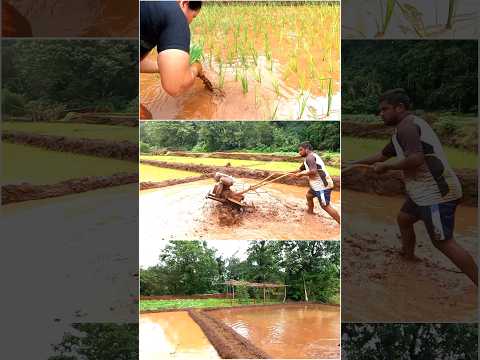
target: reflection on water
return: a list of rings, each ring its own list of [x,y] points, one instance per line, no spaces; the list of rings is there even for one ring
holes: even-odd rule
[[[186,359],[218,359],[220,358],[215,350],[196,323],[191,318],[187,312],[181,311],[175,312],[165,312],[144,314],[140,314],[139,329],[139,334],[140,338],[139,343],[140,358],[143,360]]]
[[[224,322],[238,333],[275,358],[339,358],[339,352],[340,311],[339,307],[319,305],[304,306],[267,307],[239,309],[223,309],[210,312],[208,313]]]

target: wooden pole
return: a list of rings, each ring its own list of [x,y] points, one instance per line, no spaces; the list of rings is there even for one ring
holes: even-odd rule
[[[264,302],[265,304],[266,298],[266,290],[264,286],[263,288]]]
[[[286,299],[286,292],[287,294],[286,290],[286,286],[284,286],[284,296],[283,303],[285,303]]]
[[[235,285],[232,285],[232,299],[234,302],[235,296]]]

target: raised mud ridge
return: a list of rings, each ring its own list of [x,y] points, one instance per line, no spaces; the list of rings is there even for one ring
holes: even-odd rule
[[[117,125],[121,125],[134,127],[138,126],[138,119],[137,114],[121,114],[99,113],[85,113],[69,112],[61,122],[68,123],[79,123],[94,124]]]
[[[26,183],[11,185],[2,185],[2,204],[16,203],[26,201],[57,197],[71,194],[84,192],[114,186],[136,183],[138,182],[138,174],[133,174],[119,173],[111,176],[93,177],[87,177],[72,179],[49,185],[34,185]]]
[[[241,152],[222,152],[202,153],[183,151],[166,151],[160,151],[153,153],[156,155],[181,156],[187,157],[202,158],[212,158],[233,159],[246,160],[269,161],[299,162],[303,162],[303,158],[299,156],[277,155],[271,154],[245,153]],[[324,159],[325,164],[332,166],[338,166],[339,162],[332,159],[328,160]]]
[[[216,172],[222,172],[235,177],[257,179],[263,179],[272,174],[281,174],[280,172],[276,172],[264,170],[255,170],[246,168],[225,166],[223,167],[194,164],[188,164],[168,162],[141,159],[140,163],[166,168],[170,168],[179,170],[183,170],[195,172],[199,172],[205,174],[212,174]],[[289,185],[308,186],[308,180],[305,178],[298,178],[284,177],[277,182]],[[336,189],[340,189],[340,177],[332,176],[333,181]]]
[[[190,316],[200,327],[212,345],[213,345],[220,356],[225,359],[268,359],[272,357],[237,333],[229,327],[218,320],[208,315],[205,311],[199,310],[188,310]]]
[[[69,152],[87,155],[133,161],[138,161],[138,145],[129,141],[109,141],[97,139],[76,138],[61,136],[35,134],[15,131],[5,131],[2,135],[2,140],[13,143],[34,146],[54,151]]]
[[[206,174],[198,176],[184,178],[182,179],[178,179],[166,180],[158,182],[149,181],[140,183],[140,190],[146,190],[156,188],[160,188],[174,185],[197,181],[201,180],[206,179],[212,176],[211,174]]]
[[[344,189],[349,189],[362,192],[373,193],[390,196],[405,194],[405,188],[402,171],[388,171],[387,173],[379,175],[373,169],[364,167],[350,170],[342,175],[342,185]],[[477,173],[475,169],[454,169],[455,172],[462,186],[463,196],[461,204],[470,206],[477,207],[478,181]]]

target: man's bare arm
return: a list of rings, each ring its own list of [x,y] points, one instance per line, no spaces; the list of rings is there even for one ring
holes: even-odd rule
[[[169,49],[161,52],[157,57],[158,67],[161,79],[163,89],[171,96],[178,96],[190,88],[193,84],[198,74],[196,67],[189,65],[189,54],[185,51],[174,49]]]

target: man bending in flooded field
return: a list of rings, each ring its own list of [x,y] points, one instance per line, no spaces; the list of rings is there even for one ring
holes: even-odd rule
[[[334,186],[333,181],[329,174],[323,161],[318,154],[314,153],[312,145],[308,142],[301,143],[298,150],[300,155],[306,159],[300,168],[300,169],[290,175],[296,177],[308,176],[310,188],[306,195],[308,208],[306,213],[314,214],[314,199],[317,198],[321,207],[338,223],[340,223],[340,216],[336,210],[330,205],[330,198],[332,190]]]
[[[453,236],[456,208],[462,196],[461,185],[456,175],[449,165],[438,137],[428,123],[410,112],[410,100],[404,89],[394,89],[384,93],[379,100],[380,115],[385,125],[396,127],[390,141],[381,152],[368,158],[351,162],[352,165],[359,164],[372,165],[375,172],[380,174],[390,170],[403,170],[407,198],[397,217],[397,221],[401,234],[402,248],[401,255],[408,260],[419,260],[414,256],[416,240],[414,225],[419,220],[423,221],[433,245],[444,254],[478,286],[478,268],[472,256],[455,241]],[[393,157],[397,157],[394,161],[384,162]]]
[[[202,1],[141,1],[140,8],[140,73],[159,73],[163,89],[171,96],[178,96],[186,92],[194,83],[197,76],[202,75],[203,71],[200,63],[196,62],[190,65],[190,32],[189,25],[199,13],[202,5]],[[156,60],[150,60],[147,56],[155,46],[158,53]]]

